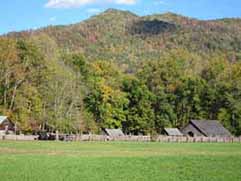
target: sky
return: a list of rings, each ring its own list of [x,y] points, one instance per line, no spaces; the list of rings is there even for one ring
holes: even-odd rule
[[[227,17],[237,17],[241,18],[241,0],[1,0],[0,5],[0,34],[4,34],[8,32],[35,29],[51,25],[65,25],[79,22],[99,13],[109,8],[112,8],[124,10],[129,10],[141,16],[152,14],[159,14],[167,12],[171,12],[199,19],[215,19]]]

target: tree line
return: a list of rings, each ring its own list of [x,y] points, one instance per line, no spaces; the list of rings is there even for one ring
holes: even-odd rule
[[[232,61],[222,52],[205,57],[201,57],[184,49],[176,49],[162,54],[159,61],[149,60],[141,61],[134,65],[130,62],[130,66],[125,69],[116,62],[109,60],[94,60],[90,61],[81,54],[58,49],[54,42],[46,41],[46,37],[24,40],[19,40],[8,38],[0,38],[0,114],[6,115],[16,122],[23,131],[31,133],[34,129],[48,125],[62,132],[89,133],[97,133],[103,128],[121,128],[127,134],[154,134],[161,133],[164,127],[182,127],[191,119],[217,119],[235,135],[241,135],[241,64],[238,60]]]

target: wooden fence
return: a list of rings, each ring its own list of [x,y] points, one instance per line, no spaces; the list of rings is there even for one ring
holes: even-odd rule
[[[194,142],[201,143],[231,143],[238,142],[236,143],[241,143],[241,137],[189,137],[185,136],[181,137],[164,136],[160,136],[155,140],[158,142],[169,142],[186,143],[196,143]]]
[[[158,136],[154,137],[148,136],[131,136],[111,137],[103,135],[65,135],[65,137],[64,141],[78,141],[82,142],[87,141],[117,141],[138,142],[149,142],[153,141],[158,142],[169,143],[167,142],[174,143],[203,143],[241,143],[241,137],[191,137],[183,136],[179,137],[175,136]],[[31,141],[38,140],[38,136],[30,135],[0,135],[0,140],[6,140],[27,141]]]
[[[38,140],[38,136],[32,135],[0,135],[0,140],[7,140],[22,141],[31,141]]]
[[[235,143],[233,142],[241,143],[241,137],[189,137],[185,136],[179,137],[181,136],[158,136],[154,138],[150,136],[130,136],[112,137],[100,135],[80,135],[78,136],[72,136],[74,137],[70,140],[77,141],[119,141],[138,142],[149,142],[153,141],[158,142],[166,142],[185,143],[193,143],[197,142],[202,143],[212,143],[216,142],[225,143]]]

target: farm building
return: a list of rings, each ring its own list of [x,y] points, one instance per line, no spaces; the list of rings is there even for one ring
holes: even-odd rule
[[[0,116],[0,133],[12,132],[15,131],[15,124],[6,116]]]
[[[116,137],[125,136],[121,129],[103,129],[104,136],[105,135],[112,137]]]
[[[225,128],[223,126],[219,121],[215,120],[192,120],[182,129],[182,133],[185,135],[193,137],[197,136],[214,137],[228,137],[232,136],[230,132]]]
[[[164,128],[164,134],[170,136],[183,136],[183,135],[180,131],[179,129],[175,128]]]

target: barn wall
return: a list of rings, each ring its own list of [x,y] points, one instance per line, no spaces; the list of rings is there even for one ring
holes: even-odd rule
[[[184,135],[188,135],[188,132],[193,132],[194,134],[194,136],[205,136],[191,124],[189,124],[184,128],[183,127],[182,132]]]
[[[14,124],[10,121],[9,120],[5,120],[5,121],[2,122],[4,123],[0,124],[0,130],[5,130],[5,127],[8,126],[8,130],[13,131],[14,131]]]

